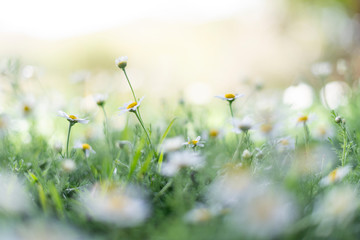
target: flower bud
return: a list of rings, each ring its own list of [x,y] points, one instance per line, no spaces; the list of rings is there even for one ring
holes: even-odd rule
[[[242,158],[246,160],[251,158],[252,156],[251,152],[249,150],[245,149],[242,154]]]
[[[123,69],[127,66],[127,62],[128,58],[127,56],[122,56],[118,58],[115,60],[115,64],[120,68]]]
[[[335,118],[335,122],[338,123],[339,123],[343,120],[342,119],[340,116],[336,116]]]

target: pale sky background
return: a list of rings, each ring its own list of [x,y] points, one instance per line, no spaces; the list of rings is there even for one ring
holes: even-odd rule
[[[18,33],[40,38],[48,38],[52,39],[65,38],[94,32],[118,26],[127,24],[133,21],[149,18],[170,21],[175,21],[204,22],[228,17],[234,14],[246,15],[255,12],[260,12],[265,6],[265,0],[224,0],[220,1],[208,0],[155,0],[151,1],[143,0],[130,0],[126,1],[108,0],[99,1],[79,0],[64,0],[60,1],[38,0],[9,0],[2,3],[0,10],[0,33]]]

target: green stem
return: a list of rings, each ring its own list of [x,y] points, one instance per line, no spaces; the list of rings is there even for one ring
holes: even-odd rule
[[[241,146],[244,141],[245,138],[247,134],[247,132],[244,132],[242,135],[240,142],[239,140],[238,143],[237,147],[233,155],[232,160],[234,162],[238,154],[240,146]]]
[[[137,102],[137,99],[131,84],[129,79],[125,70],[125,68],[122,68],[123,71],[125,75],[127,80],[132,92],[134,99],[135,102]]]
[[[109,134],[108,125],[108,120],[106,112],[104,107],[102,104],[101,108],[102,108],[105,120],[104,119],[105,136],[109,146],[111,154],[113,152],[112,148],[112,144],[111,137]]]
[[[343,136],[344,141],[343,139],[344,143],[343,141],[343,149],[342,158],[341,163],[342,161],[342,166],[344,166],[345,165],[346,157],[347,141],[347,137],[346,133],[347,134],[345,130]]]
[[[127,74],[125,68],[122,68],[122,69],[124,73],[128,83],[131,89],[134,99],[135,103],[136,102],[138,101],[136,97],[135,93],[133,89]],[[137,112],[138,110],[139,117],[142,118],[141,115],[139,107],[138,106]]]
[[[149,142],[150,146],[154,152],[154,153],[157,158],[157,154],[154,148],[149,135],[142,121],[137,112],[136,110],[135,112],[134,112],[138,120],[146,134],[148,142]]]
[[[230,101],[229,104],[230,111],[232,119],[231,121],[234,121],[234,116],[232,106],[233,101]],[[239,138],[237,134],[236,135],[237,142],[239,142]],[[233,122],[233,127],[236,128],[234,124]]]
[[[73,125],[73,123],[69,121],[69,125],[67,138],[66,153],[66,158],[69,158],[68,148],[69,146],[69,142],[70,138],[71,128]]]
[[[232,108],[232,101],[230,101],[229,104],[230,112],[233,119],[234,117],[234,116]]]
[[[155,195],[154,200],[154,201],[156,200],[165,193],[168,188],[172,185],[173,181],[173,179],[170,179],[164,187]]]
[[[310,136],[309,129],[305,121],[303,124],[304,129],[305,141],[305,146],[307,154],[309,152],[309,148]]]

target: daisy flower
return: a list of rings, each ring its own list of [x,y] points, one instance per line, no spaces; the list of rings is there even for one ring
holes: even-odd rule
[[[74,171],[76,168],[76,163],[71,159],[64,159],[62,162],[61,166],[64,171],[69,173],[70,172]]]
[[[94,94],[94,99],[98,106],[100,106],[100,107],[104,105],[108,97],[107,95],[101,94],[96,94],[95,96]]]
[[[74,148],[78,149],[82,149],[84,152],[86,157],[88,158],[90,156],[90,152],[91,153],[95,154],[96,153],[89,144],[85,143],[81,143],[79,142],[75,144]]]
[[[239,94],[227,93],[229,94],[225,94],[222,96],[214,96],[216,97],[229,102],[232,102],[238,98],[242,97],[245,95],[243,94]]]
[[[189,151],[185,150],[187,151],[177,152],[171,153],[169,156],[169,160],[162,165],[161,174],[167,176],[173,176],[177,174],[182,168],[191,167],[196,169],[201,167],[204,165],[204,161],[203,157],[196,153]]]
[[[234,126],[233,131],[238,134],[243,133],[241,132],[246,132],[252,128],[253,126],[253,122],[251,118],[247,117],[246,117],[242,119],[235,119],[237,118],[232,119],[233,125]]]
[[[120,107],[117,109],[121,110],[120,113],[120,115],[125,113],[128,112],[136,112],[137,108],[140,106],[141,102],[144,98],[143,96],[138,102],[128,102],[123,105],[123,107]]]
[[[295,140],[293,138],[289,137],[282,137],[284,138],[280,138],[277,142],[277,149],[280,153],[281,152],[288,150],[292,150],[295,149]]]
[[[351,170],[351,166],[347,165],[347,166],[337,168],[328,174],[328,175],[321,179],[320,184],[324,186],[326,186],[338,181],[342,180]]]
[[[203,132],[202,135],[203,138],[207,140],[210,139],[220,139],[224,137],[225,133],[223,129],[217,129],[213,128]]]
[[[201,140],[201,136],[198,136],[195,140],[191,140],[188,136],[188,141],[184,143],[183,144],[183,145],[187,145],[194,148],[195,147],[204,147],[203,141],[199,141]]]
[[[119,58],[115,59],[115,63],[119,68],[124,69],[127,65],[128,57],[126,56],[120,56],[122,57],[117,57]]]
[[[242,154],[242,159],[245,159],[246,160],[251,158],[252,157],[252,153],[247,149],[245,149]]]
[[[150,214],[150,209],[148,204],[144,198],[142,193],[138,189],[128,185],[119,187],[95,184],[90,191],[81,192],[79,196],[85,211],[90,217],[97,221],[114,224],[120,227],[129,227],[138,225],[145,221]]]
[[[190,223],[200,223],[205,222],[209,220],[215,215],[208,207],[202,205],[198,205],[200,206],[197,206],[188,212],[186,214],[184,217],[184,221]]]
[[[184,138],[182,136],[178,136],[176,137],[165,139],[160,147],[164,152],[171,152],[175,151],[180,150],[183,145],[184,141]]]
[[[335,225],[346,225],[350,223],[353,219],[360,205],[359,200],[359,194],[353,186],[340,186],[333,188],[322,197],[317,199],[312,216],[315,221],[319,222],[320,226],[326,229],[330,234]]]
[[[0,186],[2,193],[0,199],[0,211],[10,213],[25,213],[30,212],[32,208],[30,196],[25,187],[22,181],[15,175],[11,173],[4,172],[0,172]]]
[[[303,124],[308,124],[312,122],[315,118],[316,116],[313,114],[307,114],[299,113],[297,117],[296,123],[297,121],[296,125]]]
[[[314,76],[319,77],[325,77],[329,76],[332,72],[332,67],[331,63],[327,62],[318,62],[320,63],[316,63],[311,67],[311,71]]]
[[[251,190],[252,194],[236,204],[235,208],[229,213],[228,219],[231,225],[235,230],[239,230],[244,236],[245,238],[256,239],[267,239],[275,238],[288,229],[289,226],[296,220],[297,214],[297,207],[292,197],[288,193],[283,190],[267,186],[264,190],[260,188],[264,187],[259,184],[255,190]]]
[[[319,140],[325,140],[329,138],[329,137],[333,137],[335,133],[334,134],[334,129],[329,125],[330,126],[323,125],[321,125],[316,128],[314,133],[314,137]]]
[[[89,121],[90,120],[78,118],[76,115],[69,115],[62,111],[58,111],[59,116],[65,118],[72,124],[79,123],[83,124],[87,124]]]

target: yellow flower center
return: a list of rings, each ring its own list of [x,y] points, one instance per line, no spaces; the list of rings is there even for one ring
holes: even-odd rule
[[[333,183],[336,179],[337,173],[337,169],[333,170],[329,175],[331,183],[332,181]]]
[[[325,136],[327,132],[326,130],[327,129],[323,127],[319,127],[319,133],[321,136]]]
[[[28,105],[24,105],[23,109],[25,113],[28,113],[31,109]]]
[[[123,196],[112,196],[109,200],[109,206],[112,210],[119,211],[123,211],[128,204],[129,203],[129,199],[127,197]]]
[[[188,144],[192,144],[195,145],[199,142],[196,140],[192,140],[188,142]]]
[[[85,143],[83,144],[82,145],[82,149],[85,150],[90,150],[90,145]]]
[[[130,109],[136,106],[137,104],[137,102],[134,102],[130,104],[127,106],[127,109]]]
[[[298,122],[304,122],[308,121],[308,116],[304,115],[305,116],[302,116],[298,118]]]
[[[73,115],[69,115],[69,119],[70,118],[74,120],[78,119],[77,118],[77,117]]]
[[[217,137],[219,135],[219,131],[214,129],[212,131],[211,129],[209,133],[210,137]]]
[[[235,95],[230,93],[231,94],[225,94],[225,98],[235,98]]]
[[[198,209],[196,213],[196,217],[199,222],[204,222],[210,219],[211,217],[211,212],[210,214],[209,210],[205,209]]]
[[[261,131],[265,133],[269,133],[272,129],[273,128],[271,124],[270,124],[264,123],[266,124],[262,124],[261,127]]]
[[[282,139],[280,142],[281,144],[285,146],[289,145],[289,141],[286,139]]]

